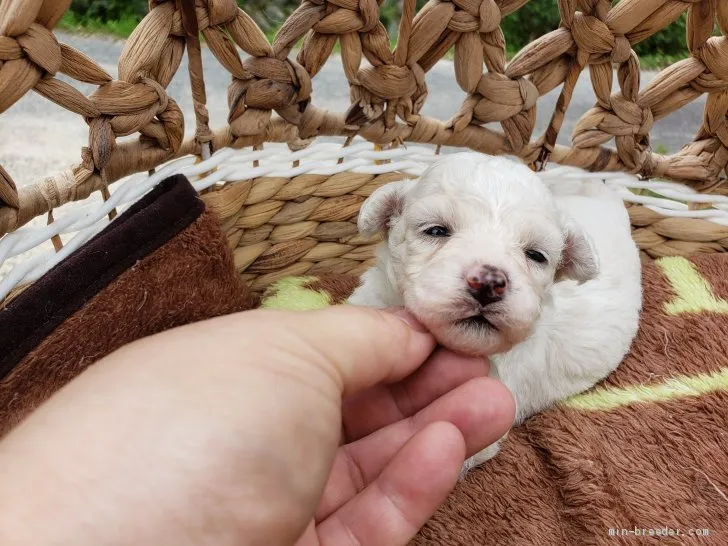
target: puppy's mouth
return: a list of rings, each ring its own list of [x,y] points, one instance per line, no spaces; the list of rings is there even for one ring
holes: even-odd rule
[[[498,328],[489,320],[481,314],[477,314],[472,316],[461,319],[457,321],[457,324],[471,329],[486,330],[492,330],[497,332]]]

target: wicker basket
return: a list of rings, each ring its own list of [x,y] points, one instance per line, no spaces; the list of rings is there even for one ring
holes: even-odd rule
[[[403,0],[397,45],[393,52],[375,0],[304,0],[270,44],[252,19],[231,0],[150,0],[150,11],[124,46],[116,81],[88,56],[58,41],[52,32],[71,0],[2,0],[0,7],[0,113],[32,89],[62,107],[85,117],[90,136],[79,163],[34,185],[18,188],[0,166],[0,262],[21,255],[0,281],[0,300],[32,281],[98,231],[118,212],[171,172],[187,173],[209,206],[219,213],[239,270],[257,291],[282,276],[326,271],[359,273],[371,263],[375,241],[357,235],[356,216],[362,201],[380,184],[420,172],[444,146],[464,147],[488,153],[515,155],[545,176],[593,176],[621,186],[644,258],[721,251],[728,249],[728,199],[723,184],[728,155],[728,0],[622,0],[613,7],[610,0],[553,0],[562,20],[561,27],[531,43],[507,65],[501,19],[529,0],[431,0],[416,14],[414,0]],[[640,90],[640,61],[631,46],[676,20],[687,9],[689,58],[666,69]],[[695,139],[675,155],[658,155],[649,147],[652,124],[707,92],[704,118]],[[419,114],[428,92],[424,74],[453,47],[455,79],[468,96],[453,119],[442,121]],[[199,33],[220,63],[231,73],[228,126],[216,131],[209,129]],[[331,112],[317,105],[311,79],[329,58],[338,40],[352,104],[346,112]],[[577,80],[588,67],[596,103],[577,123],[570,147],[555,144]],[[186,50],[197,126],[194,137],[185,141],[183,113],[166,90]],[[539,98],[558,86],[562,91],[545,134],[533,134]],[[56,75],[99,86],[88,98]],[[319,136],[342,136],[340,144],[312,142]],[[83,207],[58,207],[79,199],[88,201]],[[139,133],[138,140],[119,142],[118,138]],[[615,68],[620,90],[611,93]],[[30,221],[47,214],[48,226]],[[115,182],[134,173],[142,173],[112,187]],[[713,36],[716,21],[723,36]],[[544,170],[548,163],[567,167]],[[501,131],[485,126],[497,121]]]

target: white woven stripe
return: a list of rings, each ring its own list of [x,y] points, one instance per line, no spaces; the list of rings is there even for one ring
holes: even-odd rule
[[[166,164],[149,177],[145,174],[134,175],[116,184],[107,202],[91,198],[82,203],[71,203],[54,211],[55,221],[47,226],[27,225],[3,237],[0,241],[0,299],[4,299],[14,287],[36,280],[106,226],[109,212],[115,209],[121,213],[164,179],[173,174],[184,174],[199,192],[219,183],[233,183],[263,176],[288,178],[304,174],[332,175],[344,171],[377,175],[396,171],[418,176],[436,159],[435,148],[424,146],[410,146],[387,150],[375,150],[369,142],[361,141],[344,148],[338,143],[321,142],[294,153],[285,146],[268,145],[263,151],[222,149],[200,163],[195,163],[195,157],[186,157]],[[625,173],[589,173],[576,168],[557,166],[540,173],[545,182],[596,179],[617,187],[625,201],[641,204],[664,216],[698,218],[728,226],[728,196],[698,194],[688,186],[669,182],[654,181],[646,182]],[[57,254],[47,242],[56,235],[64,236],[64,248]],[[710,209],[690,210],[686,203],[700,203],[713,205]],[[653,195],[637,195],[630,190],[650,190]],[[300,164],[294,168],[293,161]]]

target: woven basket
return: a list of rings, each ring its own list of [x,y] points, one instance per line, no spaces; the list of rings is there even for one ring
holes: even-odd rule
[[[644,258],[724,251],[728,248],[728,202],[724,184],[728,159],[728,0],[622,0],[613,7],[610,0],[553,0],[561,16],[561,27],[531,43],[507,65],[501,20],[529,0],[431,0],[416,14],[415,0],[403,0],[396,49],[380,21],[378,0],[303,0],[270,44],[253,20],[231,0],[150,0],[150,11],[124,46],[116,81],[87,55],[58,41],[52,32],[71,0],[1,0],[0,5],[0,113],[32,90],[84,118],[89,128],[88,146],[81,151],[79,164],[33,185],[16,188],[10,174],[0,167],[0,263],[12,258],[0,281],[0,301],[31,282],[97,232],[120,211],[172,172],[184,172],[220,217],[241,274],[258,291],[281,276],[325,272],[359,273],[371,264],[375,241],[357,235],[356,218],[361,203],[378,185],[421,172],[445,146],[516,156],[546,176],[593,176],[621,187]],[[631,47],[674,21],[687,10],[689,58],[666,69],[640,89],[640,61]],[[654,154],[649,143],[652,124],[707,92],[704,118],[696,137],[675,155]],[[454,48],[454,77],[467,96],[454,118],[442,121],[419,114],[428,93],[424,74]],[[199,34],[217,59],[230,73],[228,126],[213,132],[209,127]],[[352,104],[346,112],[330,112],[317,103],[312,80],[330,56],[338,40]],[[596,104],[578,120],[569,147],[555,144],[580,73],[589,69]],[[183,113],[166,90],[186,50],[196,126],[194,137],[184,141]],[[560,96],[545,134],[533,134],[539,97],[560,86]],[[68,83],[69,78],[98,87],[87,97]],[[340,143],[314,142],[320,136],[341,136]],[[619,90],[611,92],[616,69]],[[84,206],[60,206],[84,199]],[[712,36],[716,23],[723,36]],[[119,138],[139,134],[135,141]]]

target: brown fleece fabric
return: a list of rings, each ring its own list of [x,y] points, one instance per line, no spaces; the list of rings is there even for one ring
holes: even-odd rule
[[[413,541],[412,545],[534,545],[691,544],[728,544],[728,383],[723,379],[704,392],[686,396],[673,394],[589,409],[566,403],[533,417],[509,434],[496,458],[470,473]],[[122,273],[75,312],[20,360],[0,384],[0,435],[88,365],[124,344],[177,325],[252,307],[253,301],[235,273],[229,250],[215,218],[205,213],[166,243]],[[728,371],[728,313],[711,312],[667,314],[665,306],[677,293],[657,263],[643,267],[644,307],[639,334],[627,359],[598,389],[625,389],[639,387],[650,392],[670,378]],[[728,255],[704,255],[690,260],[717,298],[728,300]],[[332,275],[310,279],[302,288],[328,293],[332,304],[343,303],[358,283],[354,277]],[[694,530],[708,530],[709,536],[688,536]],[[666,533],[666,537],[635,536],[635,528],[639,534]]]
[[[236,272],[226,240],[219,227],[219,221],[212,213],[200,211],[187,226],[158,248],[126,269],[67,318],[18,362],[0,383],[0,437],[57,390],[96,361],[127,343],[184,324],[252,308],[255,302]],[[103,253],[90,253],[88,260],[103,260]],[[66,283],[74,283],[77,279],[67,278]],[[140,219],[124,223],[130,226]],[[147,212],[136,212],[143,217]],[[153,206],[148,210],[156,214]]]
[[[536,416],[510,434],[498,456],[470,474],[413,541],[413,545],[471,545],[496,544],[580,545],[647,544],[728,544],[728,471],[728,392],[720,390],[698,396],[631,404],[605,410],[589,411],[560,406]],[[673,376],[715,372],[728,365],[728,315],[713,313],[666,315],[664,305],[674,297],[672,288],[656,263],[643,267],[644,304],[639,334],[627,359],[600,386],[623,388],[638,385],[656,385]],[[703,255],[690,260],[709,283],[717,297],[728,298],[728,282],[724,273],[728,264],[727,256]],[[668,535],[677,532],[688,533],[690,529],[709,529],[709,536]],[[650,530],[655,533],[667,531],[668,536],[649,536]]]
[[[561,545],[666,544],[728,544],[728,382],[724,381],[715,390],[695,396],[626,403],[613,408],[585,410],[564,404],[535,416],[509,434],[497,456],[468,475],[413,541],[412,545]],[[652,262],[643,268],[644,306],[639,334],[627,359],[598,387],[617,388],[660,385],[669,378],[728,370],[728,314],[709,312],[668,315],[664,306],[676,296],[659,265]],[[715,297],[728,300],[728,255],[701,255],[689,260],[710,286]],[[309,289],[328,292],[332,303],[342,303],[357,284],[351,277],[321,277],[306,283]],[[694,530],[708,530],[709,536],[688,536]]]
[[[180,174],[164,180],[93,238],[0,309],[0,382],[4,379],[21,359],[51,332],[124,271],[161,246],[199,217],[204,210],[204,204],[186,178]]]

